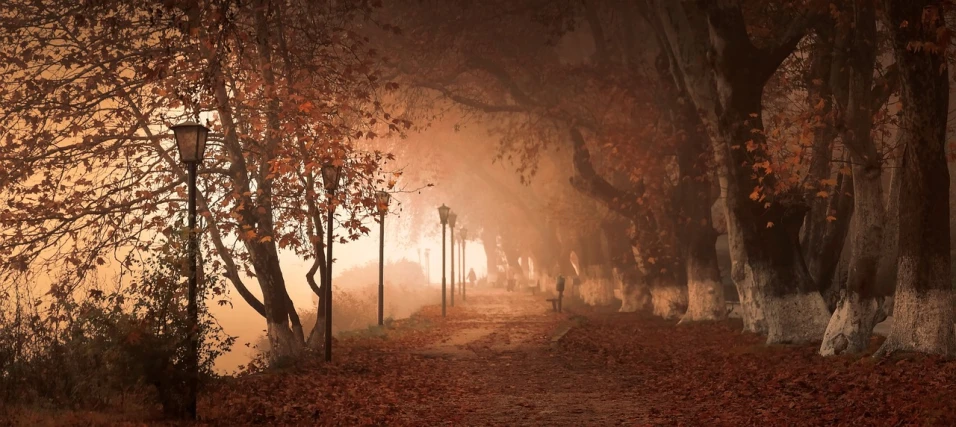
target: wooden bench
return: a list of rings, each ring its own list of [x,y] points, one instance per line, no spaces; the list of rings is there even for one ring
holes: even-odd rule
[[[560,312],[562,311],[561,302],[562,298],[560,295],[559,297],[547,299],[545,300],[552,303],[552,308],[554,312]]]

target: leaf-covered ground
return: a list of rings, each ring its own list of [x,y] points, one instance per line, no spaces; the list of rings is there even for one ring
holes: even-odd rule
[[[544,297],[498,291],[473,292],[468,302],[450,310],[444,321],[433,306],[383,332],[363,334],[339,340],[331,367],[318,361],[267,373],[224,381],[205,392],[199,409],[207,425],[659,425],[956,425],[956,363],[916,356],[876,360],[869,357],[822,358],[815,354],[816,346],[764,346],[760,337],[741,333],[739,322],[687,325],[636,314],[611,313],[578,308],[563,314],[552,313]]]

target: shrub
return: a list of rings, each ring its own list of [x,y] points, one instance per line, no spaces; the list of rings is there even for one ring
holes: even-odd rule
[[[147,263],[139,280],[110,292],[94,289],[77,296],[75,292],[59,292],[53,288],[54,301],[43,311],[39,299],[30,302],[15,299],[9,310],[0,310],[0,395],[7,402],[31,405],[91,409],[101,409],[119,405],[130,397],[161,403],[167,413],[183,411],[182,392],[186,378],[183,366],[187,342],[186,289],[184,241],[181,235],[174,235]],[[205,381],[213,376],[212,363],[234,343],[234,337],[225,336],[222,329],[204,307],[208,299],[222,299],[224,291],[216,277],[206,277],[199,285],[200,340],[203,344],[200,351],[200,378]]]

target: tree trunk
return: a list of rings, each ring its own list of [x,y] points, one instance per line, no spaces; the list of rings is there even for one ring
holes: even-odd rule
[[[844,93],[839,93],[836,97],[843,108],[844,131],[841,139],[849,151],[852,162],[854,193],[854,225],[851,241],[851,253],[846,287],[830,320],[819,353],[823,356],[846,353],[857,353],[865,351],[874,326],[886,318],[883,308],[885,296],[878,293],[875,284],[882,240],[884,217],[882,183],[882,157],[872,139],[873,114],[881,106],[875,105],[872,84],[876,55],[876,15],[868,0],[854,0],[850,10],[840,16],[836,56],[846,59],[837,62],[845,64],[838,72],[847,75]]]
[[[727,313],[723,287],[720,276],[716,251],[717,234],[712,228],[708,230],[698,230],[691,243],[685,259],[687,274],[687,311],[681,319],[681,323],[696,321],[712,321],[726,318]]]
[[[678,234],[681,240],[687,290],[687,308],[680,322],[723,320],[727,314],[725,296],[718,263],[716,248],[717,233],[713,224],[712,206],[720,196],[720,189],[713,184],[714,178],[708,167],[712,151],[709,140],[692,105],[686,104],[673,106],[681,118],[681,122],[687,137],[678,149],[678,158],[681,180],[678,188],[680,193],[679,205],[683,223]],[[660,75],[671,75],[664,69],[660,69]],[[682,93],[675,87],[674,91],[679,93],[683,99],[686,94]]]
[[[651,298],[652,314],[667,319],[675,319],[680,318],[686,313],[688,306],[688,287],[679,282],[675,276],[671,274],[663,274],[661,275],[651,275],[647,282],[649,286]]]
[[[498,276],[498,266],[499,257],[497,239],[497,230],[488,224],[484,224],[481,236],[482,244],[486,257],[487,285],[490,287],[495,285],[499,279]]]
[[[520,260],[520,253],[518,247],[514,244],[517,243],[507,237],[502,237],[502,251],[504,252],[508,270],[511,274],[514,280],[519,281],[525,277],[525,272]]]
[[[886,296],[878,292],[875,282],[883,237],[884,212],[882,201],[882,183],[879,164],[871,165],[857,164],[853,166],[855,191],[854,204],[855,229],[850,239],[851,255],[846,286],[839,302],[830,320],[821,345],[820,354],[824,356],[847,353],[858,353],[866,350],[874,326],[885,319],[884,304]]]
[[[255,15],[259,65],[267,102],[265,112],[267,124],[263,141],[264,149],[258,154],[256,180],[256,204],[249,207],[255,209],[257,236],[244,241],[263,290],[267,321],[267,332],[272,348],[270,354],[273,361],[298,356],[304,344],[301,328],[286,288],[279,261],[275,239],[263,242],[262,237],[271,237],[275,232],[273,202],[272,161],[278,150],[282,132],[277,92],[278,88],[272,57],[272,27],[264,0],[260,0],[257,4]]]
[[[835,128],[832,102],[833,86],[845,86],[845,82],[831,82],[831,74],[842,69],[844,61],[834,60],[834,35],[833,20],[827,19],[818,25],[816,38],[811,54],[810,68],[806,80],[808,106],[813,110],[812,123],[814,127],[812,150],[804,196],[810,205],[801,234],[801,245],[810,275],[821,290],[830,310],[835,309],[842,283],[834,282],[834,277],[849,227],[852,204],[850,178],[839,172],[836,176],[836,184],[828,187],[824,183],[833,177],[831,158],[833,154],[833,142],[838,133]],[[828,191],[828,197],[818,197],[818,191]]]
[[[614,285],[610,259],[602,244],[602,235],[599,230],[588,230],[579,237],[579,249],[578,254],[580,274],[580,285],[574,288],[572,294],[588,305],[595,306],[608,306],[614,301]]]
[[[901,158],[892,158],[889,163],[892,167],[885,205],[884,227],[881,248],[880,259],[875,280],[877,289],[880,294],[888,296],[884,302],[884,311],[889,314],[893,314],[894,308],[895,294],[899,257],[899,206],[902,177]]]
[[[688,305],[688,291],[686,281],[681,281],[677,274],[677,269],[683,262],[675,258],[668,259],[649,256],[648,253],[661,253],[653,247],[650,251],[640,245],[642,240],[636,236],[632,244],[632,249],[637,266],[643,277],[644,284],[650,297],[651,314],[667,319],[679,318],[686,312]],[[641,231],[634,231],[635,235],[640,235]]]
[[[642,274],[635,264],[628,266],[624,266],[618,269],[618,279],[621,284],[621,303],[620,312],[633,312],[650,310],[652,306],[652,299],[650,289]]]
[[[631,312],[642,311],[650,308],[651,299],[649,290],[642,274],[638,268],[628,235],[628,230],[630,222],[623,219],[617,220],[604,220],[603,232],[608,244],[610,260],[614,273],[614,278],[619,286],[621,303],[620,312]]]
[[[755,158],[772,166],[764,144],[761,101],[764,84],[804,36],[800,25],[790,25],[796,30],[783,32],[775,43],[759,49],[749,40],[742,12],[734,2],[677,2],[648,0],[649,6],[681,81],[694,103],[711,138],[720,181],[726,192],[725,200],[733,278],[740,296],[746,330],[767,334],[767,343],[804,342],[819,339],[825,329],[829,313],[815,283],[809,275],[799,244],[798,234],[806,208],[779,200],[788,198],[786,194],[764,194],[774,187],[774,175],[755,176]]]
[[[896,351],[914,351],[956,357],[956,336],[954,332],[954,303],[951,279],[949,229],[949,179],[945,155],[946,133],[949,87],[946,58],[943,53],[912,49],[911,43],[936,39],[945,26],[943,15],[945,6],[942,1],[920,0],[901,1],[885,0],[884,5],[889,21],[888,28],[892,35],[895,54],[901,75],[901,99],[902,103],[901,138],[904,147],[899,212],[899,252],[898,275],[894,311],[894,323],[889,335],[878,353],[883,355]]]
[[[266,310],[267,334],[271,347],[270,358],[274,361],[299,355],[304,342],[298,339],[290,326],[290,312],[291,304],[282,275],[278,257],[273,247],[269,247],[268,243],[262,243],[251,241],[244,241],[250,256],[250,259],[263,293],[263,302]]]
[[[817,283],[828,309],[832,312],[836,307],[840,298],[840,293],[845,283],[845,265],[841,265],[841,260],[845,260],[843,256],[847,236],[851,228],[851,223],[853,215],[853,190],[854,184],[852,175],[848,174],[838,173],[836,179],[835,194],[830,194],[827,205],[829,215],[833,218],[824,218],[827,223],[822,229],[823,234],[817,238],[807,239],[802,245],[805,254],[813,252],[813,261],[808,261],[808,268]],[[806,224],[812,223],[808,217]]]

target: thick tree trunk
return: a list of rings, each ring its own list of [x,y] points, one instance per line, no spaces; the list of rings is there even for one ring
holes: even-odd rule
[[[614,278],[620,290],[620,297],[621,303],[620,312],[631,312],[642,311],[650,308],[651,298],[648,286],[645,282],[643,275],[638,268],[628,235],[629,221],[622,220],[618,221],[607,220],[603,227],[604,235],[608,243],[608,248],[614,273]]]
[[[709,230],[698,230],[698,235],[693,238],[688,252],[685,258],[687,274],[687,310],[680,322],[722,320],[727,314],[725,298],[720,276],[716,251],[717,234],[712,228]]]
[[[519,281],[525,277],[525,271],[520,261],[520,256],[518,248],[514,244],[514,242],[504,236],[502,239],[502,249],[505,255],[505,259],[508,265],[508,271],[513,275],[513,279]]]
[[[682,317],[685,313],[688,307],[688,287],[682,284],[672,275],[663,274],[650,277],[648,281],[651,298],[652,314],[667,319],[677,319]]]
[[[758,49],[749,40],[743,15],[735,2],[674,2],[648,0],[649,6],[683,84],[701,115],[701,119],[710,134],[721,184],[726,190],[726,207],[729,247],[732,260],[732,275],[740,296],[746,330],[767,334],[768,343],[805,342],[818,339],[825,330],[829,313],[815,283],[810,276],[800,249],[798,234],[806,210],[800,206],[782,202],[786,195],[772,194],[766,200],[762,194],[775,186],[773,174],[755,177],[755,159],[771,161],[764,145],[761,101],[764,84],[803,37],[802,25],[795,25],[770,46]]]
[[[826,218],[827,225],[822,228],[823,232],[822,236],[804,241],[802,245],[805,254],[814,253],[813,261],[808,260],[808,269],[817,283],[828,309],[832,312],[836,307],[840,298],[840,292],[845,283],[845,265],[841,265],[841,260],[845,260],[843,256],[847,235],[851,228],[851,223],[853,215],[853,177],[849,174],[838,173],[836,179],[835,194],[831,194],[827,204],[829,214],[833,218]],[[814,250],[814,243],[821,245]],[[809,218],[805,223],[810,224]],[[820,254],[826,255],[824,259]]]
[[[817,197],[818,190],[825,189],[823,182],[830,179],[832,173],[831,158],[833,154],[833,144],[836,134],[833,124],[832,109],[832,92],[830,86],[831,65],[833,61],[833,38],[831,25],[821,24],[810,54],[810,64],[805,83],[807,87],[807,104],[813,113],[810,124],[814,127],[812,148],[804,198],[809,202],[809,209],[801,235],[803,251],[811,277],[816,280],[821,289],[825,289],[832,278],[839,252],[835,254],[820,250],[825,247],[825,236],[831,223],[827,219],[831,214],[831,202],[840,195],[832,190],[827,198]],[[842,222],[847,222],[848,218],[843,218]]]
[[[875,280],[877,292],[888,297],[884,300],[884,308],[887,314],[892,314],[894,310],[895,293],[899,258],[899,206],[902,177],[901,158],[891,158],[889,162],[892,168],[890,175],[889,184],[885,205],[884,230],[879,263]]]
[[[943,355],[949,357],[956,356],[956,336],[954,332],[954,298],[951,280],[949,228],[949,179],[945,155],[947,115],[949,96],[949,85],[946,59],[943,52],[930,52],[912,49],[911,43],[935,40],[945,27],[943,2],[927,0],[886,0],[884,4],[893,38],[894,51],[901,74],[901,99],[902,103],[901,138],[904,147],[899,213],[899,266],[894,311],[894,325],[878,354],[886,354],[896,351],[914,351]]]
[[[580,285],[574,288],[572,294],[587,304],[593,306],[604,306],[611,305],[614,300],[614,281],[610,259],[602,243],[602,235],[598,229],[583,233],[578,240],[580,244],[578,253],[580,274]]]
[[[866,166],[860,164],[854,166],[855,205],[854,216],[856,220],[854,232],[850,239],[851,253],[847,283],[837,307],[830,320],[821,345],[820,354],[825,356],[846,353],[857,353],[865,351],[874,326],[885,319],[884,304],[886,296],[878,292],[875,282],[880,256],[883,235],[884,213],[882,201],[882,186],[879,164]]]
[[[712,184],[714,180],[708,164],[712,157],[710,142],[691,104],[673,106],[679,111],[687,137],[678,150],[678,158],[681,180],[678,188],[680,192],[680,209],[683,223],[678,234],[681,240],[687,290],[687,308],[680,322],[711,321],[725,319],[727,314],[725,297],[718,262],[716,248],[717,233],[713,224],[712,207],[720,195],[720,188]],[[659,73],[669,75],[667,71],[662,69]]]
[[[634,265],[618,269],[618,279],[621,284],[621,303],[620,312],[634,312],[650,310],[652,306],[652,301],[650,289],[639,269]]]
[[[879,106],[875,105],[872,84],[876,53],[876,15],[868,0],[856,0],[840,19],[837,56],[846,58],[840,72],[847,74],[845,95],[838,94],[837,98],[843,109],[844,131],[842,141],[851,154],[854,189],[854,227],[851,239],[851,255],[846,286],[825,333],[820,350],[821,355],[863,352],[866,348],[874,326],[886,318],[883,308],[885,296],[878,293],[875,284],[883,233],[884,217],[881,166],[882,157],[871,138],[873,113]]]
[[[677,268],[682,265],[680,261],[675,259],[657,259],[645,253],[645,249],[638,244],[639,239],[635,238],[632,248],[637,265],[643,277],[644,282],[650,297],[651,314],[667,319],[679,318],[686,312],[688,305],[688,293],[687,282],[681,281],[677,274]],[[657,250],[651,253],[659,253]]]

